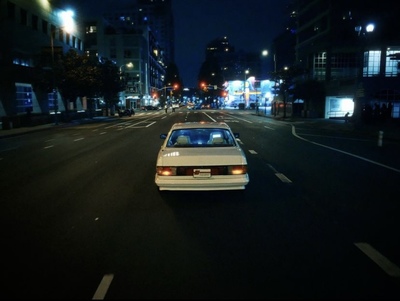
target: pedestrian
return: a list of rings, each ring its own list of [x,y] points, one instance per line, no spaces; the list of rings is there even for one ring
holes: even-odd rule
[[[348,123],[349,117],[349,112],[347,112],[344,117],[345,117],[345,123]]]

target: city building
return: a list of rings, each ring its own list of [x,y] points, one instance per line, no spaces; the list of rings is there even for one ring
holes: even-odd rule
[[[303,72],[296,82],[296,87],[306,80],[313,80],[323,83],[326,93],[325,102],[322,106],[312,102],[304,102],[302,113],[304,117],[343,118],[347,114],[356,118],[368,119],[379,116],[389,116],[393,118],[400,118],[400,94],[399,90],[400,78],[400,37],[398,30],[400,23],[396,10],[382,2],[351,0],[353,1],[335,0],[294,0],[291,18],[296,20],[295,27],[290,28],[291,33],[295,40],[295,59],[291,67],[295,67]],[[281,41],[276,39],[276,54],[279,58],[279,49],[283,49]],[[293,102],[302,100],[291,99]],[[281,39],[287,43],[288,39]],[[279,61],[283,59],[281,55]]]
[[[174,60],[174,31],[172,9],[170,0],[134,0],[128,5],[112,8],[108,11],[102,13],[100,18],[86,22],[86,30],[85,49],[89,55],[93,55],[110,59],[116,63],[126,84],[125,90],[121,92],[119,107],[124,108],[137,108],[153,104],[153,93],[163,88],[167,65]]]
[[[44,72],[48,74],[52,72],[55,60],[60,53],[64,53],[73,48],[79,53],[83,53],[83,32],[72,11],[52,6],[49,1],[29,0],[5,0],[0,2],[0,116],[24,114],[28,112],[35,113],[48,113],[55,110],[64,109],[54,82],[52,87],[42,89],[33,87],[38,66]]]

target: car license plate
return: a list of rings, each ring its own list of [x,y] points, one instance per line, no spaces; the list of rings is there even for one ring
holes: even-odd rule
[[[193,172],[193,176],[196,177],[203,178],[207,177],[211,177],[211,169],[194,169]]]

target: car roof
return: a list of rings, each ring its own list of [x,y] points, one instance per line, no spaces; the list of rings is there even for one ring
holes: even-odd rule
[[[224,122],[186,122],[182,123],[177,123],[173,124],[172,129],[171,127],[172,130],[181,129],[202,128],[213,128],[230,129],[230,127]]]

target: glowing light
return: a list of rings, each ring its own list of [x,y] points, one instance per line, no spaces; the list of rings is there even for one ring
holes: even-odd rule
[[[366,27],[366,31],[369,32],[373,32],[374,30],[374,24],[368,24]]]
[[[75,30],[75,23],[73,18],[74,14],[74,12],[70,10],[66,10],[68,11],[61,11],[59,14],[59,16],[61,20],[62,27],[66,32],[71,33]]]

